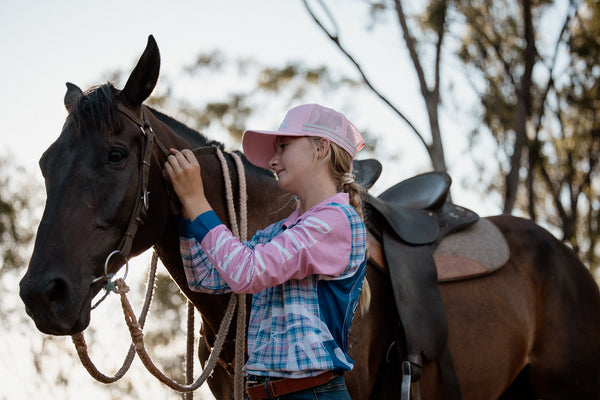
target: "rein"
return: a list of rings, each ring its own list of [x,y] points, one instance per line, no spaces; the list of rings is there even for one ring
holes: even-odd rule
[[[104,275],[94,279],[91,284],[104,281],[109,282],[113,276],[109,271],[109,261],[114,256],[119,255],[125,260],[126,274],[128,270],[128,258],[133,242],[136,233],[139,226],[146,218],[149,207],[149,193],[148,186],[151,162],[153,152],[154,144],[156,144],[166,157],[171,153],[156,136],[146,117],[145,109],[142,107],[142,119],[137,118],[130,110],[119,105],[118,110],[135,124],[137,125],[140,131],[139,135],[143,140],[141,151],[142,161],[140,164],[139,172],[140,178],[138,188],[139,198],[135,205],[122,240],[117,250],[110,253],[105,261],[104,270]],[[194,149],[194,153],[199,155],[216,153],[217,148],[213,146]],[[101,299],[94,307],[98,305]]]
[[[235,363],[235,359],[245,360],[246,322],[246,296],[232,293],[227,309],[216,336],[214,346],[200,377],[193,384],[193,351],[194,307],[188,300],[188,330],[186,370],[186,385],[181,384],[168,377],[156,367],[145,349],[142,332],[153,294],[158,257],[156,252],[153,253],[143,309],[138,321],[126,295],[130,288],[124,282],[128,272],[128,258],[137,229],[147,216],[149,205],[149,197],[148,184],[154,144],[167,156],[171,153],[156,137],[142,110],[142,121],[134,116],[129,109],[119,106],[119,111],[138,126],[140,130],[140,136],[144,139],[141,150],[140,179],[138,190],[140,197],[136,202],[125,233],[118,249],[110,253],[105,260],[104,275],[95,278],[91,283],[105,282],[104,286],[106,293],[92,308],[96,308],[108,295],[112,291],[119,294],[125,319],[130,331],[132,344],[122,366],[114,376],[110,377],[100,373],[89,357],[83,332],[72,336],[79,358],[92,377],[103,383],[112,383],[122,378],[129,368],[136,353],[150,373],[172,389],[186,394],[186,398],[191,398],[192,392],[200,387],[212,373],[218,362],[224,363],[219,356],[226,338],[237,302],[237,325],[235,345],[234,392],[234,400],[244,399],[244,387],[242,370],[243,362]],[[239,206],[241,223],[239,228],[233,198],[231,179],[227,162],[220,149],[214,146],[192,149],[195,154],[212,154],[216,152],[222,167],[225,186],[229,217],[233,234],[243,241],[247,236],[247,193],[245,171],[241,158],[236,153],[230,153],[236,164],[239,178],[240,192]],[[117,254],[124,258],[126,267],[124,277],[113,280],[114,274],[109,272],[109,261]]]

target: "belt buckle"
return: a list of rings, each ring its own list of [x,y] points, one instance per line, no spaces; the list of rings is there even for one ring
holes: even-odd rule
[[[272,380],[268,378],[270,377],[252,375],[247,378],[246,382],[246,386],[248,387],[250,386],[263,385],[264,383],[267,379]]]
[[[256,380],[247,380],[246,382],[246,386],[249,387],[255,386],[260,384],[261,383]]]

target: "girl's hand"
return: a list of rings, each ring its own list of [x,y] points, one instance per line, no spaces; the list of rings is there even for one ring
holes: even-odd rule
[[[176,193],[183,206],[182,213],[184,217],[193,221],[197,216],[212,209],[205,196],[204,191],[200,165],[191,150],[187,149],[180,151],[174,149],[170,149],[171,154],[167,157],[167,162],[164,164],[166,176],[171,182]]]

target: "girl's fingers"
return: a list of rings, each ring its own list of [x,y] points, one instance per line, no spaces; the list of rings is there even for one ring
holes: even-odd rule
[[[191,183],[198,184],[195,180],[199,174],[200,167],[198,162],[192,151],[188,149],[185,149],[181,151],[174,149],[170,149],[170,155],[168,156],[164,166],[165,172],[172,183],[185,179],[187,183]]]
[[[185,149],[180,152],[178,151],[172,154],[178,164],[179,167],[183,170],[193,167],[199,166],[198,162],[192,151],[188,149]]]
[[[179,173],[183,170],[182,166],[177,158],[177,155],[173,154],[169,155],[166,162],[165,163],[165,168],[169,167],[171,169],[167,171],[171,174],[175,174]]]
[[[196,157],[190,149],[183,149],[181,153],[185,159],[190,165],[194,165],[198,164]]]

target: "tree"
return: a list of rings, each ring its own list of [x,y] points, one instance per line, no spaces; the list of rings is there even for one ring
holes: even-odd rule
[[[591,1],[584,3],[573,1],[564,4],[561,23],[550,27],[546,22],[560,11],[558,5],[548,1],[519,0],[515,1],[459,1],[454,4],[465,17],[467,22],[459,55],[473,78],[473,86],[480,89],[482,130],[493,135],[507,160],[501,168],[505,177],[504,191],[505,195],[504,212],[511,213],[515,208],[544,225],[559,228],[563,238],[594,271],[597,267],[598,203],[597,188],[599,136],[597,92],[599,43],[598,38],[598,4]]]
[[[441,72],[458,59],[466,66],[465,75],[480,102],[479,114],[473,112],[473,141],[484,135],[493,135],[499,150],[499,174],[490,180],[492,190],[503,193],[505,213],[522,213],[552,230],[565,242],[570,244],[579,255],[594,271],[597,267],[598,217],[597,179],[598,129],[597,105],[598,57],[598,3],[593,1],[509,0],[430,0],[419,7],[415,1],[370,0],[365,2],[369,8],[373,27],[384,16],[394,15],[416,76],[429,120],[431,142],[427,142],[411,121],[371,83],[363,65],[348,49],[349,45],[343,43],[336,20],[324,0],[318,1],[319,8],[312,6],[316,1],[301,0],[316,24],[355,67],[365,85],[406,122],[427,149],[435,169],[446,171],[439,115],[444,80],[449,78]],[[448,36],[458,42],[456,54],[451,50],[455,42],[446,40]],[[556,15],[562,15],[561,23],[555,24]],[[427,69],[422,60],[428,60],[430,64]]]
[[[333,72],[324,66],[307,66],[304,62],[292,61],[280,66],[269,66],[252,59],[232,58],[219,51],[198,54],[193,64],[183,68],[188,80],[178,80],[177,85],[171,84],[171,79],[163,74],[161,78],[162,86],[160,93],[154,93],[147,104],[161,108],[194,129],[203,132],[210,130],[226,131],[235,142],[241,141],[242,134],[248,125],[247,119],[272,105],[278,109],[273,115],[281,115],[293,103],[309,97],[313,92],[341,91],[355,88],[361,85],[355,80]],[[204,97],[196,103],[189,97],[178,97],[175,93],[178,87],[198,87],[198,92],[203,93],[203,82],[209,74],[213,80],[226,74],[237,78],[228,78],[229,82],[224,82],[217,98]],[[123,72],[116,72],[111,75],[116,80],[122,78]],[[224,139],[222,133],[208,136]]]
[[[40,200],[39,196],[40,188],[33,184],[34,180],[28,177],[24,168],[13,165],[9,156],[0,156],[0,276],[9,271],[22,270],[26,262],[26,252],[31,244],[33,237],[36,207],[39,207]]]
[[[434,54],[429,79],[422,60],[422,54],[419,50],[428,44],[427,40],[417,40],[410,25],[410,21],[405,12],[405,7],[400,0],[388,1],[367,1],[371,15],[375,22],[382,13],[391,11],[395,12],[413,66],[418,79],[420,91],[423,98],[428,117],[431,141],[426,141],[425,136],[403,112],[372,83],[359,62],[342,43],[341,34],[338,29],[336,20],[324,1],[318,1],[336,31],[331,31],[317,15],[307,0],[302,0],[305,7],[317,25],[356,68],[366,86],[401,119],[405,122],[425,147],[429,155],[434,170],[446,172],[447,170],[442,139],[442,133],[439,120],[440,94],[442,77],[441,72],[444,40],[446,32],[446,19],[448,8],[448,2],[444,0],[438,0],[430,1],[423,12],[421,21],[423,30],[433,32],[430,45],[433,49]]]

